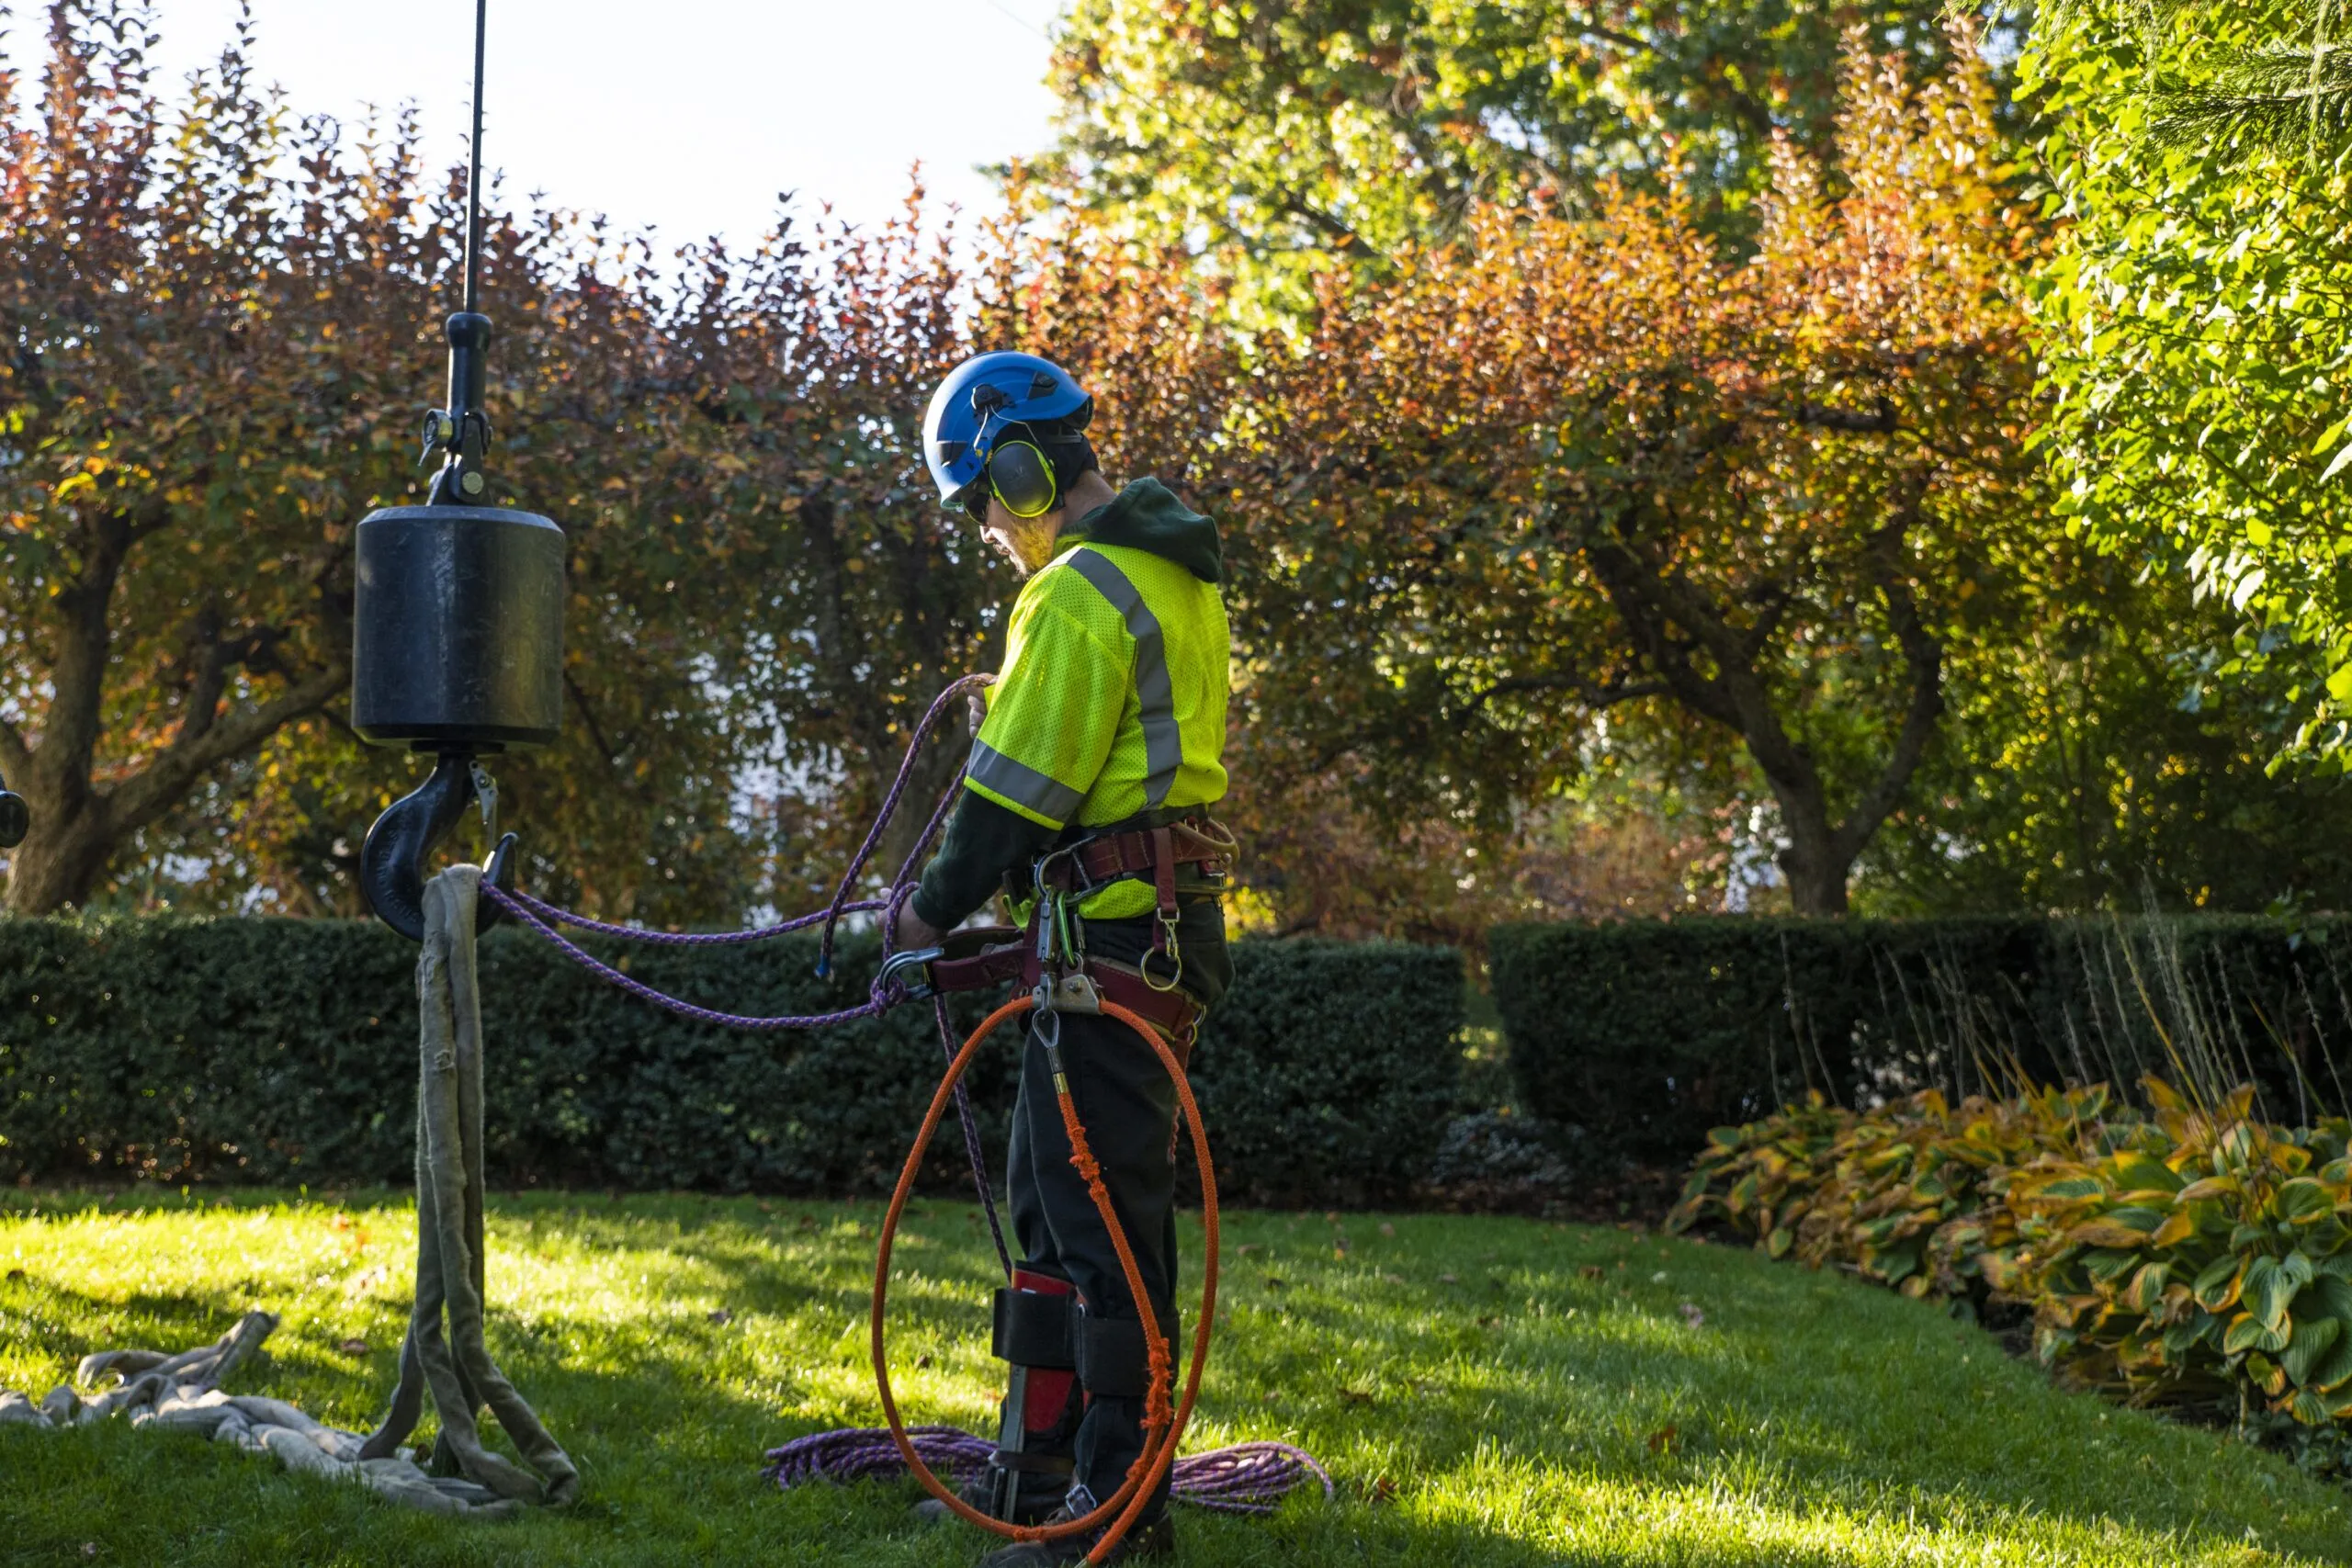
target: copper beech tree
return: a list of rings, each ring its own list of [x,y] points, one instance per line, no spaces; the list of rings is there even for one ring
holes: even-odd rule
[[[2031,241],[1999,190],[1991,97],[1982,62],[1963,33],[1951,72],[1923,84],[1858,50],[1847,64],[1835,187],[1796,150],[1780,145],[1754,258],[1727,261],[1679,197],[1609,190],[1590,216],[1486,209],[1460,245],[1414,254],[1391,285],[1328,294],[1297,355],[1269,356],[1227,507],[1243,521],[1252,583],[1240,621],[1265,672],[1254,694],[1262,718],[1307,742],[1321,763],[1356,765],[1392,810],[1495,811],[1574,774],[1597,726],[1700,724],[1737,738],[1776,802],[1790,899],[1800,913],[1841,913],[1852,864],[1937,741],[1948,650],[2001,595],[2002,558],[2034,524],[2023,458],[2032,375],[2009,282]]]

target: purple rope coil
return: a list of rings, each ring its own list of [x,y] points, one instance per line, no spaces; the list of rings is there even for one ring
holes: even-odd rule
[[[1305,1450],[1278,1441],[1253,1441],[1177,1459],[1170,1469],[1170,1493],[1176,1500],[1212,1511],[1257,1515],[1272,1513],[1283,1498],[1314,1479],[1328,1500],[1335,1495],[1330,1474]],[[818,1481],[845,1483],[861,1480],[893,1480],[909,1473],[887,1428],[851,1428],[807,1435],[769,1451],[763,1475],[785,1489]],[[959,1487],[979,1479],[995,1447],[986,1438],[951,1427],[929,1426],[909,1431],[918,1453],[933,1472]]]

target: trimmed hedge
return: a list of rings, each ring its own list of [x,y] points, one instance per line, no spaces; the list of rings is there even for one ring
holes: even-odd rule
[[[2054,920],[2027,917],[1899,921],[1701,917],[1662,921],[1506,925],[1490,933],[1491,973],[1521,1110],[1580,1132],[1579,1146],[1609,1158],[1679,1166],[1702,1146],[1711,1127],[1752,1122],[1817,1089],[1836,1102],[1864,1107],[1929,1087],[1962,1095],[2031,1083],[2106,1081],[2127,1092],[2149,1071],[2212,1087],[2256,1082],[2267,1117],[2302,1125],[2322,1109],[2345,1109],[2352,1078],[2352,919],[2330,918],[2297,923],[2247,917]]]
[[[415,1066],[414,948],[372,923],[283,919],[0,920],[0,1180],[146,1179],[320,1184],[405,1183],[411,1177]],[[691,1023],[600,985],[532,934],[503,929],[483,941],[489,1164],[495,1184],[845,1193],[888,1190],[943,1065],[927,1007],[822,1032],[758,1035]],[[1458,1093],[1463,971],[1453,951],[1393,944],[1246,942],[1235,947],[1235,990],[1206,1028],[1193,1068],[1226,1189],[1238,1201],[1351,1204],[1398,1195],[1421,1179]],[[876,953],[851,942],[830,982],[814,977],[815,942],[788,938],[744,948],[626,951],[628,972],[656,987],[746,1013],[809,1013],[857,1004]],[[991,1156],[1000,1161],[1012,1094],[1014,1036],[1008,1031],[976,1063],[971,1080]],[[960,1141],[950,1125],[931,1152],[944,1190],[962,1168]]]

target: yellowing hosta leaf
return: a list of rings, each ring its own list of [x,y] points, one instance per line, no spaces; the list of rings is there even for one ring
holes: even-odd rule
[[[2276,1351],[2283,1348],[2289,1339],[2288,1334],[2267,1325],[2249,1313],[2241,1313],[2232,1319],[2224,1336],[2223,1346],[2225,1353],[2233,1354],[2247,1351]]]
[[[2154,1261],[2143,1266],[2136,1272],[2123,1295],[2124,1303],[2142,1313],[2152,1312],[2161,1300],[2165,1292],[2167,1264]]]
[[[2176,1194],[2186,1185],[2184,1179],[2162,1161],[2145,1153],[2132,1151],[2119,1156],[2111,1168],[2119,1188],[2137,1191],[2151,1190]]]
[[[2197,1226],[2194,1213],[2185,1210],[2170,1215],[2148,1238],[2149,1246],[2161,1248],[2174,1247],[2187,1240],[2196,1233]]]
[[[2289,1180],[2281,1186],[2273,1202],[2280,1217],[2298,1223],[2306,1224],[2332,1213],[2336,1204],[2335,1196],[2324,1182],[2306,1177]]]
[[[2131,1249],[2138,1247],[2149,1238],[2146,1231],[2104,1217],[2073,1228],[2064,1238],[2069,1246]]]

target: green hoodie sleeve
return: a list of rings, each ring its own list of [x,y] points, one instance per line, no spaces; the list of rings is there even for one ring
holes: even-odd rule
[[[1055,832],[978,793],[966,790],[951,817],[939,852],[926,867],[910,906],[918,918],[941,931],[951,931],[981,907],[998,888],[1006,872],[1030,865],[1055,841]]]

